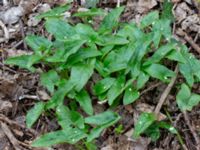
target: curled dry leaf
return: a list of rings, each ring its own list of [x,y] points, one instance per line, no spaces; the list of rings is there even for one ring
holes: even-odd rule
[[[111,145],[108,145],[102,148],[100,149],[103,150],[114,150]]]
[[[8,101],[6,101],[0,100],[0,112],[3,113],[1,112],[6,113],[7,113],[11,111],[12,105],[12,103]]]
[[[189,16],[183,21],[181,25],[183,30],[187,30],[188,28],[192,31],[196,32],[200,32],[200,17],[196,14]]]
[[[140,13],[145,13],[149,11],[151,9],[157,5],[157,1],[155,0],[139,0],[137,6],[137,11]]]
[[[51,8],[52,7],[48,4],[47,3],[39,5],[38,9],[38,13],[43,13],[49,11]]]
[[[19,20],[22,15],[23,17],[24,11],[23,7],[19,6],[17,7],[12,7],[9,9],[5,11],[0,12],[0,19],[6,24],[13,24],[17,22],[19,21],[17,20]]]
[[[18,100],[20,96],[24,94],[24,90],[23,90],[22,86],[18,85],[17,83],[13,81],[14,82],[11,82],[7,80],[4,80],[0,82],[0,92],[3,93],[5,99],[14,100]]]
[[[192,15],[193,13],[193,12],[184,1],[183,3],[182,3],[178,5],[177,6],[175,9],[174,14],[177,21],[180,22],[186,18],[188,14],[189,15]]]
[[[50,98],[49,94],[44,90],[38,90],[37,93],[38,97],[39,95],[40,100],[49,100]]]
[[[27,25],[30,26],[37,26],[40,22],[41,20],[36,18],[37,15],[39,15],[39,13],[33,13],[29,15],[29,20],[27,21]]]
[[[147,150],[148,146],[149,145],[151,140],[149,139],[151,138],[139,137],[138,139],[134,139],[132,138],[134,130],[132,129],[131,129],[125,133],[125,137],[126,136],[128,141],[131,141],[134,146],[132,147],[134,147],[133,150]]]

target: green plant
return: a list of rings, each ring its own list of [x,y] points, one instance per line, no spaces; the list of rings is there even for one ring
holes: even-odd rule
[[[134,22],[128,23],[119,23],[119,18],[124,8],[120,7],[113,10],[105,16],[102,22],[95,31],[92,22],[78,23],[74,25],[62,18],[62,13],[71,7],[67,6],[62,6],[39,16],[39,18],[45,18],[45,28],[54,38],[50,42],[47,38],[35,35],[29,35],[24,39],[28,45],[35,52],[31,55],[24,55],[6,59],[6,63],[12,65],[16,65],[21,68],[25,68],[33,72],[38,70],[42,70],[41,77],[41,84],[51,93],[52,97],[48,102],[39,102],[28,112],[26,120],[27,127],[31,127],[42,113],[54,110],[58,123],[61,127],[60,130],[48,133],[42,136],[32,143],[33,146],[40,147],[47,147],[56,144],[66,142],[72,144],[76,143],[81,140],[86,141],[86,146],[90,147],[92,141],[100,135],[102,131],[118,122],[120,116],[112,110],[116,106],[121,103],[125,105],[130,104],[137,100],[140,96],[140,92],[149,80],[157,79],[167,84],[175,74],[172,70],[177,63],[180,70],[180,72],[187,82],[181,85],[181,89],[177,95],[177,101],[178,105],[181,110],[191,110],[200,100],[200,96],[196,94],[191,94],[191,89],[194,83],[200,81],[200,61],[195,58],[188,50],[186,46],[173,39],[170,26],[172,18],[170,14],[166,15],[159,15],[158,11],[151,12],[142,19],[138,26]],[[135,128],[134,137],[136,138],[143,133],[150,135],[155,141],[159,136],[159,129],[163,128],[167,129],[173,133],[177,131],[171,126],[163,122],[158,122],[154,114],[144,112],[139,118]],[[111,107],[107,110],[99,114],[94,114],[92,103],[91,95],[96,96],[99,101],[107,101]],[[95,71],[103,78],[92,87],[92,91],[87,91],[85,87]],[[98,11],[98,9],[92,9],[91,11],[74,14],[77,16],[82,16],[91,18],[97,15],[102,15],[102,11]],[[48,70],[38,67],[38,63],[43,63]],[[80,107],[87,115],[85,118],[80,112]],[[172,66],[164,65],[171,61]],[[64,106],[64,100],[68,104]]]

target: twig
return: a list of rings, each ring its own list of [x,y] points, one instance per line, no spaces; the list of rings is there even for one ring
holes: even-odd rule
[[[148,92],[161,85],[163,83],[160,82],[155,84],[154,84],[146,89],[143,90],[140,95],[142,95]]]
[[[5,42],[7,42],[9,38],[9,32],[7,28],[4,23],[0,20],[0,25],[3,30],[4,34],[4,38],[2,38],[0,39],[0,43]]]
[[[21,40],[15,44],[11,49],[14,49],[21,45],[21,44],[25,41]]]
[[[195,131],[195,130],[191,124],[187,113],[186,111],[183,111],[184,118],[186,122],[186,123],[188,126],[194,138],[197,145],[197,150],[200,150],[200,139],[196,132]]]
[[[39,100],[39,97],[36,95],[23,95],[19,97],[19,100],[26,99]]]
[[[21,148],[18,142],[18,141],[14,136],[7,125],[5,123],[1,122],[1,127],[5,135],[6,135],[13,146],[15,150],[21,150]]]
[[[12,120],[11,120],[4,115],[2,114],[0,114],[0,120],[5,122],[11,126],[16,126],[20,128],[25,130],[27,134],[27,132],[28,132],[35,136],[36,134],[37,136],[37,132],[35,130],[24,127],[26,126],[21,125],[16,122]]]
[[[155,113],[157,117],[159,113],[162,106],[170,92],[176,80],[178,72],[178,64],[175,69],[175,73],[176,73],[175,77],[173,77],[165,90],[162,94],[156,107],[154,113],[155,111]]]
[[[24,25],[22,20],[20,18],[19,22],[21,33],[23,39],[25,39]],[[26,49],[28,49],[26,42],[25,44],[25,41],[23,41],[24,49],[28,50]]]
[[[180,36],[181,36],[191,45],[194,50],[196,50],[200,55],[200,47],[196,44],[192,38],[188,36],[186,32],[185,33],[182,29],[178,29],[176,33],[177,34]]]
[[[0,62],[0,66],[4,68],[6,70],[11,72],[12,73],[16,73],[16,71],[12,69],[11,69],[3,64],[4,63]]]

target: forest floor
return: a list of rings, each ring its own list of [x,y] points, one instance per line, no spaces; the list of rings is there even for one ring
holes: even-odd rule
[[[10,66],[4,64],[4,60],[8,57],[31,53],[31,51],[24,41],[25,36],[29,34],[46,35],[43,21],[34,19],[35,15],[36,17],[39,13],[47,11],[54,7],[65,3],[68,0],[8,0],[10,1],[0,0],[0,150],[47,150],[47,148],[33,148],[29,145],[34,139],[43,133],[57,129],[58,125],[55,120],[50,119],[44,115],[38,120],[36,125],[31,129],[26,128],[25,121],[25,117],[28,110],[39,100],[47,100],[51,97],[46,90],[39,84],[39,75],[30,72],[26,70]],[[181,150],[182,148],[176,136],[166,131],[161,131],[161,137],[155,142],[151,142],[148,137],[142,137],[137,140],[131,139],[132,129],[138,115],[143,111],[152,112],[156,106],[161,96],[168,85],[160,82],[149,82],[143,91],[140,100],[136,103],[125,106],[119,106],[116,111],[122,116],[120,122],[123,126],[123,133],[114,135],[113,128],[107,129],[96,142],[100,150],[177,150]],[[188,46],[191,52],[198,58],[200,58],[200,4],[194,0],[172,0],[173,6],[173,12],[175,20],[172,26],[174,37]],[[198,150],[194,135],[200,136],[200,105],[196,106],[192,111],[184,114],[179,110],[175,101],[175,95],[169,94],[164,105],[163,105],[160,113],[161,117],[168,118],[170,116],[173,126],[179,131],[184,143],[188,150]],[[162,2],[158,0],[121,0],[120,5],[125,5],[125,10],[121,18],[122,21],[130,21],[132,20],[139,21],[142,16],[153,10],[162,10]],[[101,0],[97,6],[106,9],[111,9],[117,6],[117,0]],[[53,146],[52,150],[77,150],[78,146],[72,146],[65,144]],[[82,4],[74,3],[74,12],[79,9],[85,7],[84,2]],[[99,112],[107,106],[97,105],[94,111]],[[193,88],[195,92],[200,94],[200,85],[196,84]]]

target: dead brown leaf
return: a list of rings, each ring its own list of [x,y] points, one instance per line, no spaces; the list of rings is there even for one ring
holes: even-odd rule
[[[158,4],[156,0],[139,0],[137,6],[137,8],[136,8],[139,13],[146,13],[147,12]]]
[[[12,105],[12,103],[8,101],[6,101],[0,100],[0,112],[2,113],[6,113],[6,114],[11,111]]]

